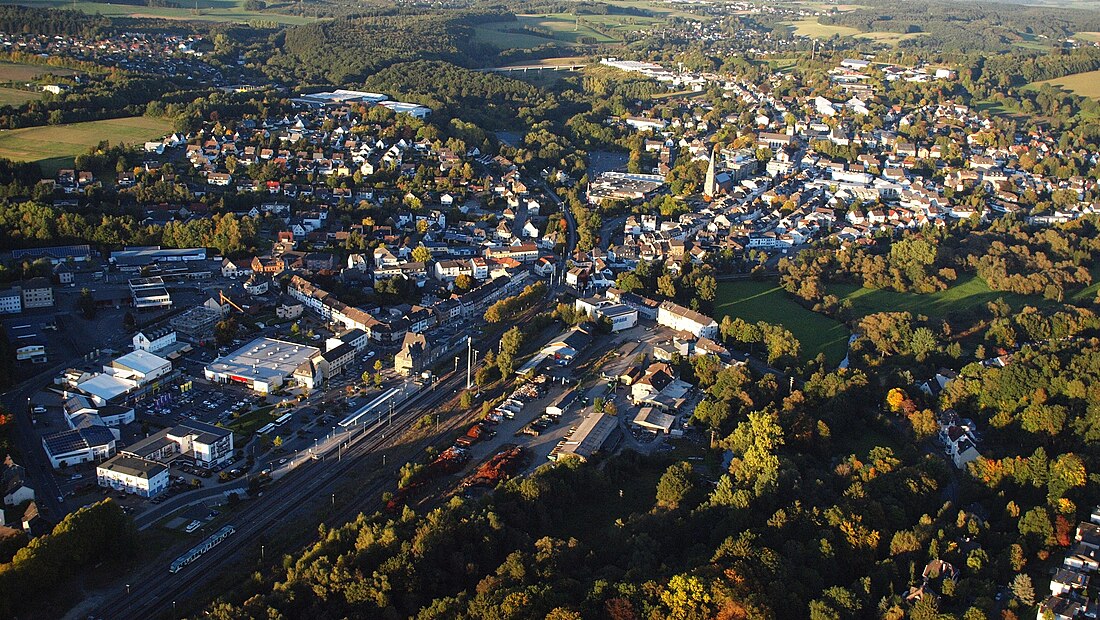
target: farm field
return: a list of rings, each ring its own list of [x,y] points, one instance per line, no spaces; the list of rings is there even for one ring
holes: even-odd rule
[[[134,144],[161,137],[170,132],[172,128],[168,122],[147,117],[131,117],[62,125],[33,127],[0,132],[0,157],[21,161],[37,162],[47,175],[61,168],[72,165],[73,158],[106,139],[113,144],[123,143]]]
[[[1080,40],[1095,42],[1100,42],[1100,32],[1078,32],[1074,34],[1074,38]]]
[[[795,34],[815,38],[829,38],[833,36],[862,38],[889,45],[896,45],[901,41],[923,36],[923,33],[867,32],[863,32],[855,28],[846,26],[822,24],[813,18],[794,21],[784,23],[791,28]]]
[[[42,93],[11,88],[0,87],[0,106],[10,105],[11,106],[19,106],[29,101],[42,98]]]
[[[1038,87],[1044,84],[1050,84],[1072,92],[1080,96],[1092,98],[1100,98],[1100,70],[1074,74],[1043,81],[1030,83],[1029,87]]]
[[[52,74],[58,76],[66,76],[79,74],[79,72],[69,69],[61,67],[54,67],[43,65],[28,64],[4,62],[0,62],[0,82],[25,82],[34,80],[39,77],[46,74]]]
[[[188,3],[188,8],[153,7],[79,0],[75,2],[66,2],[62,0],[21,0],[20,4],[35,7],[47,7],[75,9],[90,14],[97,14],[110,17],[153,18],[177,20],[243,23],[256,22],[273,22],[281,24],[295,25],[313,22],[316,18],[263,12],[244,11],[243,0],[199,0],[197,14],[194,10],[195,3]]]
[[[750,322],[764,321],[781,325],[790,331],[800,342],[802,359],[810,359],[823,352],[831,365],[836,365],[844,358],[850,333],[845,325],[835,320],[807,309],[798,304],[775,280],[762,282],[748,281],[726,282],[719,284],[715,306],[715,319],[720,322],[724,315]]]
[[[658,17],[623,15],[575,15],[560,13],[534,15],[518,15],[516,22],[493,22],[479,25],[474,28],[475,36],[479,41],[492,44],[502,49],[532,47],[553,42],[565,45],[579,44],[582,38],[589,37],[599,43],[613,43],[621,40],[619,33],[648,28],[663,20]],[[546,29],[552,36],[543,36],[534,32],[520,32],[525,26]],[[589,26],[587,22],[616,36],[609,36]]]

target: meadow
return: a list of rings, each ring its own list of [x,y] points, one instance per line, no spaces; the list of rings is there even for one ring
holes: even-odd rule
[[[62,0],[21,0],[20,4],[35,7],[46,7],[75,9],[89,14],[97,14],[109,17],[156,18],[173,20],[202,21],[236,23],[269,22],[288,25],[295,25],[313,22],[316,18],[264,12],[245,11],[243,7],[244,0],[201,0],[197,2],[185,2],[187,8],[154,7],[79,0],[73,3]]]
[[[0,62],[0,82],[27,82],[35,80],[46,74],[52,74],[56,76],[67,76],[79,74],[79,72],[67,68],[33,64],[29,64],[5,62]]]
[[[4,87],[0,87],[0,106],[19,106],[29,101],[39,99],[43,96],[43,92],[38,92]]]
[[[896,45],[901,41],[921,36],[923,33],[869,32],[864,32],[852,27],[837,25],[821,24],[814,18],[785,22],[795,34],[813,38],[826,39],[833,36],[862,38],[889,45]]]
[[[741,281],[720,283],[715,304],[715,319],[719,321],[726,315],[753,323],[760,321],[781,325],[787,329],[800,341],[802,359],[810,359],[823,352],[831,365],[837,364],[846,356],[847,343],[850,333],[846,326],[840,322],[802,307],[774,280],[761,282]]]
[[[1100,98],[1100,70],[1087,72],[1078,73],[1039,82],[1034,82],[1028,87],[1038,87],[1044,84],[1049,84],[1072,92],[1083,97],[1096,98]]]
[[[33,127],[0,132],[0,157],[21,161],[37,162],[46,174],[50,174],[61,168],[72,166],[74,156],[85,152],[105,139],[114,144],[136,144],[162,137],[172,130],[171,124],[163,120],[146,117],[122,118],[61,125]]]

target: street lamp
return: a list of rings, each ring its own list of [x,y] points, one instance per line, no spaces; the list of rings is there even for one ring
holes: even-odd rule
[[[265,547],[262,543],[261,548],[261,561],[265,560],[264,559],[264,553]]]
[[[128,584],[125,584],[127,595],[131,594],[130,593],[130,589],[131,585],[127,583]]]

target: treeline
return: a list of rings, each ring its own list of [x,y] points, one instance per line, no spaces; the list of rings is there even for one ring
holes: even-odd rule
[[[15,5],[0,6],[0,32],[19,34],[65,35],[87,37],[97,37],[112,26],[109,18],[90,15],[75,10],[47,8],[33,8]]]
[[[888,243],[883,238],[872,248],[854,247],[805,251],[793,259],[781,259],[779,266],[783,286],[791,293],[811,304],[825,300],[829,282],[851,282],[867,288],[919,293],[929,293],[946,289],[963,273],[976,273],[994,290],[1026,295],[1041,295],[1050,300],[1061,301],[1068,292],[1092,284],[1091,268],[1100,249],[1095,222],[1080,220],[1054,227],[1031,227],[1018,221],[999,220],[981,229],[962,226],[949,231],[930,229],[908,233],[900,239]]]
[[[1093,12],[1058,8],[1016,6],[1009,10],[999,4],[969,3],[963,5],[933,1],[898,3],[875,0],[866,8],[820,16],[819,23],[852,27],[864,32],[879,31],[902,33],[922,33],[922,36],[902,41],[898,46],[934,49],[938,51],[967,50],[999,51],[1011,48],[1014,43],[1026,40],[1025,36],[1040,35],[1054,39],[1069,37],[1080,31],[1090,31],[1100,26],[1100,16]]]
[[[484,320],[488,323],[496,323],[513,320],[521,313],[532,307],[546,295],[547,289],[545,283],[537,282],[525,287],[521,293],[500,300],[491,305],[484,313]]]
[[[404,14],[345,18],[289,28],[275,36],[273,44],[274,53],[263,70],[276,79],[319,84],[339,84],[364,80],[369,74],[399,62],[417,60],[444,60],[468,67],[483,66],[495,56],[496,48],[474,40],[472,26],[483,21],[504,20],[506,15],[455,13]]]
[[[106,248],[115,248],[126,245],[162,245],[166,247],[214,247],[226,254],[256,247],[262,242],[258,235],[258,226],[252,218],[238,218],[231,213],[181,222],[170,222],[162,227],[158,225],[143,225],[135,216],[123,212],[111,214],[100,210],[84,213],[65,210],[35,202],[0,204],[0,247],[17,248],[80,243],[86,243]]]
[[[127,557],[133,550],[136,538],[136,531],[131,520],[113,500],[105,500],[88,507],[79,509],[65,517],[50,534],[33,539],[27,546],[17,552],[10,563],[0,565],[0,616],[17,617],[29,610],[41,608],[64,580],[107,559],[116,560]]]
[[[475,71],[458,66],[450,62],[435,60],[417,60],[394,65],[375,73],[364,83],[364,87],[431,107],[434,114],[455,118],[486,128],[516,128],[530,125],[521,121],[521,111],[537,109],[539,114],[544,115],[556,108],[556,99],[531,85],[499,74]]]
[[[498,0],[486,0],[478,4],[479,8],[490,10],[505,10],[518,14],[529,14],[560,13],[578,15],[620,15],[651,16],[652,12],[638,7],[614,5],[608,3],[585,0],[574,2],[564,2],[560,0],[506,0],[502,2]]]

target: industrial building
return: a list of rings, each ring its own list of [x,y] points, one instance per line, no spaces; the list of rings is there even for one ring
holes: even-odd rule
[[[207,253],[205,248],[163,249],[158,246],[129,248],[111,253],[110,262],[123,271],[132,270],[139,270],[143,267],[157,263],[169,263],[191,261],[206,260]]]
[[[592,204],[599,204],[606,200],[622,200],[632,202],[645,200],[650,198],[665,185],[665,179],[662,175],[637,174],[618,172],[604,172],[591,182],[587,191],[588,202]]]
[[[236,382],[241,383],[259,393],[267,393],[277,390],[292,380],[305,381],[306,386],[311,389],[321,382],[312,367],[321,356],[320,348],[268,338],[258,338],[227,355],[219,357],[205,367],[204,374],[207,380],[220,383]],[[296,372],[304,366],[311,367],[300,372]]]
[[[118,437],[118,431],[104,426],[89,426],[84,428],[72,429],[46,435],[42,439],[43,446],[51,464],[54,469],[108,458],[114,454]]]
[[[137,309],[170,308],[172,305],[172,301],[163,279],[159,276],[129,279],[129,285],[133,306]]]
[[[638,312],[635,308],[606,299],[594,298],[585,298],[575,300],[575,310],[589,315],[592,319],[597,320],[605,317],[610,321],[612,332],[618,332],[636,326],[638,321]]]
[[[601,412],[592,412],[583,419],[572,436],[564,440],[554,451],[555,458],[559,459],[564,455],[572,455],[585,460],[589,460],[597,454],[613,447],[617,440],[619,431],[617,418]]]

